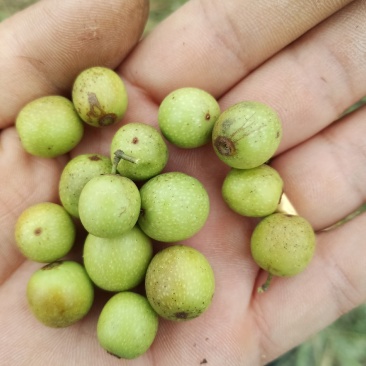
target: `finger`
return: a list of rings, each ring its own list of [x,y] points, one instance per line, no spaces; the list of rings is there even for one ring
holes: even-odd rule
[[[332,125],[306,142],[281,155],[272,162],[272,166],[279,171],[285,183],[285,191],[300,214],[307,218],[317,231],[333,225],[360,207],[366,200],[366,147],[365,142],[366,126],[364,122],[366,117],[366,106]]]
[[[223,108],[244,99],[258,100],[268,104],[278,111],[282,119],[284,131],[282,142],[278,152],[283,151],[307,139],[340,117],[343,112],[354,103],[366,95],[366,65],[364,61],[366,25],[364,21],[366,14],[366,3],[361,0],[352,3],[313,29],[252,73],[227,94],[221,101]]]
[[[12,123],[20,108],[27,102],[40,96],[48,94],[63,94],[68,93],[75,77],[81,70],[90,66],[99,65],[115,68],[129,52],[139,39],[143,30],[148,13],[148,2],[144,0],[111,0],[90,2],[86,0],[79,1],[67,0],[63,1],[51,0],[43,0],[35,4],[24,11],[16,14],[0,24],[0,87],[0,129]]]
[[[218,97],[235,84],[257,66],[317,24],[350,2],[349,0],[337,1],[277,1],[275,7],[272,0],[249,1],[236,0],[224,1],[193,0],[189,2],[157,27],[140,45],[123,67],[122,71],[126,78],[146,91],[154,100],[161,101],[164,96],[173,89],[184,86],[194,86],[202,88]]]
[[[316,255],[307,270],[296,277],[283,279],[278,278],[274,279],[268,292],[254,296],[252,306],[255,319],[262,334],[262,362],[268,362],[304,341],[333,322],[342,315],[364,302],[366,298],[366,269],[364,263],[366,252],[364,241],[366,234],[366,212],[338,228],[318,235]]]
[[[97,2],[93,4],[89,1],[42,1],[0,24],[0,86],[0,127],[12,122],[21,105],[40,95],[56,93],[66,90],[71,84],[75,74],[88,65],[99,64],[115,67],[137,41],[142,30],[146,14],[145,1],[117,1]],[[58,192],[58,179],[65,159],[50,160],[29,156],[21,147],[14,127],[1,132],[0,162],[2,174],[7,180],[3,185],[0,196],[0,230],[4,236],[0,249],[0,284],[7,278],[23,259],[16,250],[13,235],[15,222],[22,210],[32,204],[44,201],[56,201]]]
[[[0,169],[2,173],[2,188],[0,194],[0,230],[1,234],[0,255],[0,285],[9,277],[12,272],[24,259],[15,245],[14,238],[15,223],[17,218],[24,208],[36,203],[49,200],[55,200],[57,195],[58,181],[61,169],[64,164],[64,158],[54,159],[43,159],[34,157],[26,153],[19,143],[19,139],[14,127],[2,131],[0,137]]]

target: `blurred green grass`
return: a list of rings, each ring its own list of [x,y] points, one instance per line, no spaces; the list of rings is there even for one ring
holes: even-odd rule
[[[318,333],[305,342],[269,364],[268,366],[366,366],[366,303],[347,314],[346,314],[322,331]],[[145,33],[150,32],[159,23],[188,0],[150,0],[150,15],[146,26]],[[0,21],[20,10],[37,1],[35,0],[0,0]],[[345,113],[351,113],[358,108],[366,104],[366,97],[348,109]],[[356,215],[366,211],[366,205],[363,205],[360,209],[348,217],[341,221],[338,225],[343,224]]]

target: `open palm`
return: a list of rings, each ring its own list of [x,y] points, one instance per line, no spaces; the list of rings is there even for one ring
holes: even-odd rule
[[[163,22],[147,37],[139,42],[148,14],[148,2],[141,0],[71,1],[44,0],[0,24],[0,164],[1,180],[0,203],[0,365],[201,365],[256,365],[265,364],[306,339],[366,299],[366,269],[364,265],[366,218],[364,214],[333,230],[324,230],[358,208],[366,198],[366,109],[361,109],[340,119],[343,111],[365,95],[366,86],[366,4],[363,0],[309,1],[192,0]],[[170,159],[165,171],[179,170],[196,177],[205,185],[211,199],[211,210],[207,224],[199,233],[184,243],[194,246],[207,256],[215,272],[216,290],[212,305],[201,317],[184,323],[161,321],[156,341],[148,352],[136,360],[124,361],[107,354],[97,343],[96,322],[106,295],[98,296],[92,311],[80,322],[66,329],[51,329],[40,324],[29,311],[25,296],[26,285],[31,273],[42,265],[24,259],[14,245],[14,224],[21,211],[34,203],[58,200],[58,181],[61,170],[71,156],[49,160],[28,156],[21,147],[13,124],[17,113],[25,103],[40,96],[52,94],[69,95],[73,79],[82,70],[95,64],[117,69],[125,82],[129,92],[129,107],[124,122],[143,122],[157,126],[158,105],[170,91],[183,86],[199,87],[213,94],[223,109],[241,100],[257,100],[267,103],[278,111],[283,121],[284,135],[279,151],[272,163],[284,179],[286,192],[301,215],[308,219],[318,233],[316,255],[307,270],[294,278],[283,279],[275,278],[268,293],[259,294],[255,291],[267,275],[250,259],[249,240],[254,223],[230,211],[221,198],[221,185],[228,168],[216,158],[211,146],[186,151],[169,145]],[[109,145],[118,125],[102,129],[86,127],[84,139],[70,156],[87,152],[109,153]]]

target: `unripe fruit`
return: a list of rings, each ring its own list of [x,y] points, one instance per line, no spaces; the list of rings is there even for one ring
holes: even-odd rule
[[[112,162],[108,157],[98,154],[82,154],[70,160],[64,168],[61,175],[59,183],[59,195],[61,203],[72,216],[79,218],[78,206],[80,194],[83,188],[88,181],[94,177],[99,175],[112,173]]]
[[[113,137],[110,150],[112,161],[116,151],[120,150],[137,160],[136,164],[122,159],[118,162],[117,170],[120,174],[135,181],[139,181],[148,179],[160,173],[165,166],[168,160],[168,149],[166,144],[159,132],[153,127],[149,125],[141,123],[128,123],[120,128]]]
[[[63,261],[51,263],[34,272],[29,281],[27,287],[27,297],[30,308],[36,318],[46,326],[58,328],[70,326],[84,317],[89,311],[92,305],[94,298],[94,288],[84,268],[79,263],[71,261]]]
[[[161,130],[166,139],[177,146],[184,148],[193,148],[201,146],[210,141],[213,127],[220,114],[220,108],[215,98],[207,92],[198,88],[186,87],[175,90],[165,97],[159,108],[158,115],[158,122]]]
[[[70,251],[74,243],[76,230],[74,223],[70,216],[64,208],[57,204],[49,202],[43,202],[29,207],[22,212],[17,221],[15,227],[15,239],[18,247],[24,256],[31,260],[44,263],[51,262],[60,259]]]
[[[215,288],[215,283],[214,274],[209,262],[204,255],[194,248],[182,245],[175,245],[164,249],[156,254],[151,261],[146,274],[145,282],[146,294],[150,303],[157,313],[162,317],[171,320],[181,321],[196,318],[206,310],[211,304]]]
[[[47,96],[36,99],[25,105],[18,115],[16,121],[16,128],[20,138],[22,146],[29,154],[46,158],[52,158],[66,153],[72,150],[80,141],[84,132],[84,126],[77,113],[71,101],[64,97],[60,96]]]
[[[115,238],[99,238],[90,234],[87,237],[84,246],[83,257],[85,267],[92,281],[99,287],[105,290],[118,292],[132,289],[143,281],[148,266],[153,254],[152,244],[150,238],[145,235],[137,225],[134,228],[122,235]]]
[[[263,103],[252,101],[244,101],[236,104],[230,107],[222,113],[216,122],[212,134],[212,140],[214,149],[219,158],[229,166],[240,169],[248,169],[256,167],[268,161],[273,155],[277,149],[281,140],[282,134],[282,127],[280,119],[277,113],[271,108]]]
[[[140,211],[141,201],[139,191],[134,182],[127,178],[117,175],[109,174],[92,178],[84,187],[79,198],[79,214],[81,222],[86,230],[93,235],[104,238],[110,238],[119,236],[130,230],[136,224]]]
[[[254,261],[263,269],[275,276],[293,276],[301,272],[307,267],[313,256],[315,249],[315,234],[309,222],[300,216],[288,215],[280,213],[274,213],[263,219],[256,227],[253,232],[251,239],[251,250]]]
[[[72,92],[72,99],[76,109],[82,120],[88,124],[97,127],[109,126],[120,121],[126,112],[128,102],[128,98],[125,86],[119,75],[112,70],[104,67],[95,66],[87,69],[81,72],[74,81]]]
[[[97,327],[97,336],[100,344],[107,352],[119,358],[131,359],[136,358],[145,353],[154,341],[158,327],[158,317],[144,296],[134,293],[126,291],[117,294],[110,298],[103,308],[98,320]]]
[[[209,213],[209,197],[203,185],[195,178],[180,172],[170,172],[155,176],[143,185],[140,190],[141,200],[141,213],[138,222],[140,227],[147,235],[156,240],[164,242],[174,242],[186,239],[194,235],[202,228],[206,221]]]
[[[283,190],[283,181],[277,171],[269,166],[264,164],[258,167],[250,169],[238,169],[232,168],[225,178],[222,188],[222,194],[225,201],[232,210],[244,216],[255,217],[261,217],[266,216],[274,212],[277,208],[280,201]]]

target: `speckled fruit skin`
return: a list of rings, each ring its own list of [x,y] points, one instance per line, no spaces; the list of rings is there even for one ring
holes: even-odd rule
[[[149,349],[155,338],[158,327],[158,317],[145,297],[141,295],[128,291],[121,292],[113,296],[104,306],[98,320],[97,327],[97,335],[100,345],[109,353],[119,358],[132,359],[136,358],[143,354]]]
[[[18,247],[24,256],[34,261],[43,263],[52,262],[61,258],[67,254],[74,245],[76,229],[73,220],[64,208],[57,204],[49,202],[43,202],[31,206],[24,210],[18,218],[15,227],[15,240]]]
[[[112,173],[112,163],[109,157],[99,154],[81,154],[70,160],[64,168],[61,175],[59,183],[59,194],[60,200],[65,209],[74,217],[79,218],[78,204],[81,191],[87,182],[94,177],[99,175]]]
[[[153,127],[149,125],[141,123],[128,123],[118,130],[113,137],[110,151],[111,155],[111,159],[114,159],[114,152],[121,149],[126,154],[139,160],[136,164],[122,159],[117,166],[117,170],[120,174],[129,178],[135,181],[139,181],[146,180],[160,173],[164,168],[167,163],[169,155],[167,145],[159,132]]]
[[[204,255],[197,250],[191,247],[183,245],[175,245],[166,248],[156,254],[151,261],[146,274],[145,281],[146,295],[151,305],[160,316],[169,320],[182,321],[195,318],[202,314],[211,304],[215,289],[215,282],[214,273],[210,264]]]
[[[89,234],[86,239],[83,252],[84,265],[91,279],[96,285],[104,290],[118,292],[132,289],[143,281],[148,266],[153,254],[152,244],[150,238],[143,233],[136,225],[128,232],[116,238],[99,238]]]
[[[274,213],[263,219],[256,227],[253,232],[251,239],[251,250],[253,258],[260,267],[275,276],[293,276],[303,271],[308,265],[314,254],[316,241],[314,232],[309,222],[300,216],[293,216],[280,213]]]
[[[94,288],[83,266],[76,262],[70,261],[60,261],[51,263],[34,272],[28,282],[27,287],[27,297],[28,303],[33,314],[40,322],[49,327],[60,328],[70,326],[83,318],[89,311],[93,303],[94,297]]]
[[[274,212],[277,208],[283,192],[283,181],[277,171],[271,167],[265,164],[258,167],[250,169],[238,169],[232,168],[225,178],[222,188],[222,195],[225,201],[232,210],[244,216],[253,217],[261,217],[266,216]]]
[[[79,143],[83,136],[84,130],[84,126],[77,113],[71,101],[64,97],[60,96],[46,96],[34,100],[25,105],[19,113],[16,119],[16,128],[19,135],[22,146],[29,154],[46,158],[52,158],[66,153],[70,151]]]
[[[74,82],[72,90],[72,100],[79,115],[84,122],[95,127],[102,127],[111,125],[120,121],[123,117],[126,111],[128,103],[127,91],[123,82],[119,75],[113,70],[103,67],[96,66],[87,69],[81,72],[77,77]]]
[[[108,174],[92,178],[84,187],[79,198],[79,214],[81,222],[86,230],[93,235],[104,238],[110,238],[119,236],[130,230],[136,224],[140,211],[141,201],[139,191],[134,182],[127,178],[119,175]]]
[[[207,92],[198,88],[186,87],[175,90],[167,95],[162,102],[159,108],[158,115],[158,122],[161,130],[166,139],[175,145],[182,148],[195,148],[210,142],[213,126],[220,114],[220,108],[218,103],[214,97]]]
[[[280,119],[277,113],[270,107],[262,103],[254,101],[244,101],[231,106],[222,113],[216,122],[212,134],[212,140],[214,149],[217,155],[223,162],[232,167],[240,169],[250,169],[261,165],[268,161],[276,151],[282,138],[282,127]]]
[[[195,178],[180,172],[168,172],[156,176],[143,185],[140,190],[141,200],[141,213],[138,222],[142,230],[150,237],[156,240],[164,242],[174,242],[186,239],[194,235],[202,228],[206,221],[208,216],[210,207],[208,195],[203,185]]]

